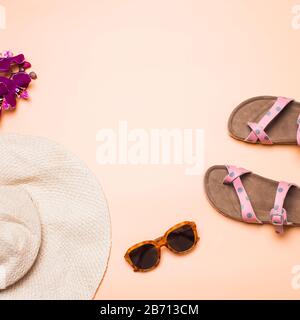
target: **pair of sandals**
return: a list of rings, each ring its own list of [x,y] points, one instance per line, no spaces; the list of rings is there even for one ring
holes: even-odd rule
[[[284,226],[300,226],[300,188],[294,184],[282,181],[279,182],[265,178],[242,168],[229,165],[227,166],[214,166],[208,169],[205,175],[205,190],[209,200],[213,207],[225,216],[242,222],[258,224],[273,224],[276,232],[280,234],[284,233]],[[250,143],[269,145],[281,144],[290,145],[300,145],[300,103],[290,99],[282,97],[263,96],[249,99],[239,105],[231,114],[228,126],[230,134],[233,138]]]

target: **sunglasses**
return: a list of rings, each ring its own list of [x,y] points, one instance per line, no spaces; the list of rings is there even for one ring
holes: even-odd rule
[[[152,241],[145,241],[137,244],[133,246],[128,249],[125,255],[125,260],[133,267],[134,271],[144,272],[149,271],[153,269],[158,265],[160,261],[161,251],[161,247],[166,247],[173,252],[177,254],[184,254],[192,250],[198,242],[199,238],[197,233],[196,224],[192,222],[185,221],[176,225],[168,230],[163,236]]]

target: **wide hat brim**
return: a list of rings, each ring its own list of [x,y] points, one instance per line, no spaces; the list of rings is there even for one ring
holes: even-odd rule
[[[63,147],[44,138],[7,134],[2,134],[0,138],[0,186],[20,186],[28,192],[39,213],[42,233],[41,245],[36,259],[32,267],[24,277],[8,288],[0,291],[0,299],[92,299],[106,271],[110,251],[111,239],[111,230],[109,213],[106,201],[100,185],[88,168],[72,154],[66,151]]]

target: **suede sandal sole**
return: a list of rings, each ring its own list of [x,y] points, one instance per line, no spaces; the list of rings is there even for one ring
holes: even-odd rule
[[[273,96],[259,96],[246,100],[234,109],[230,116],[228,123],[228,129],[230,136],[238,140],[251,143],[261,143],[261,141],[246,141],[252,131],[248,123],[254,123],[259,124],[259,122],[265,115],[269,114],[272,107],[276,102],[278,98]],[[270,122],[264,129],[273,144],[290,145],[297,145],[297,133],[299,129],[300,102],[292,101],[283,109],[275,112],[278,112]]]
[[[205,191],[209,201],[216,210],[226,217],[239,221],[246,222],[243,218],[241,203],[234,187],[230,184],[224,184],[224,180],[228,175],[228,169],[226,166],[218,165],[208,169],[205,175],[204,182]],[[254,212],[259,221],[264,224],[273,224],[270,213],[274,205],[275,196],[278,191],[279,182],[265,178],[259,175],[250,172],[240,177],[247,196],[251,202]],[[284,208],[287,213],[287,220],[295,226],[300,226],[300,188],[293,185],[288,191],[284,200]]]

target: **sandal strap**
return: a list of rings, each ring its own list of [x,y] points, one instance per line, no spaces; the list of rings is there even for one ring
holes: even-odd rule
[[[289,223],[287,219],[287,213],[283,206],[286,197],[288,192],[293,185],[293,184],[287,182],[281,181],[278,185],[275,198],[274,207],[270,212],[270,216],[271,222],[275,227],[276,234],[277,233],[282,234],[284,230],[283,226],[286,225],[290,225],[293,223]]]
[[[245,140],[245,141],[255,143],[259,141],[263,144],[272,144],[271,140],[265,132],[266,127],[274,120],[289,103],[293,101],[293,99],[282,97],[278,97],[274,104],[272,106],[261,119],[258,123],[248,122],[248,126],[250,127],[251,131],[251,132]]]
[[[247,138],[249,142],[257,142],[258,139],[262,144],[266,144],[270,145],[273,144],[270,138],[264,130],[264,127],[263,127],[256,123],[250,122],[248,122],[248,126],[250,127],[252,131],[252,135],[256,137],[253,139],[252,140],[252,136]]]
[[[241,177],[246,174],[251,172],[245,169],[229,165],[225,167],[228,169],[228,174],[224,179],[223,183],[226,184],[232,184],[235,190],[239,200],[241,208],[241,212],[243,221],[249,223],[255,223],[262,224],[262,223],[257,217],[255,213],[249,198],[241,180]]]
[[[297,132],[297,143],[300,147],[300,114],[297,120],[298,127]]]

